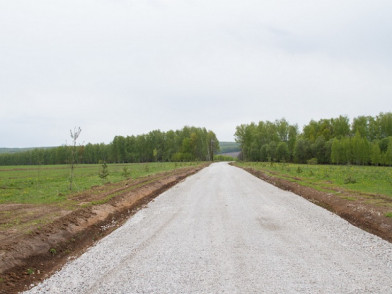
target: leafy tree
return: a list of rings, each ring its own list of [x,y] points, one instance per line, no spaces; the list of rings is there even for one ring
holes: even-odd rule
[[[312,143],[315,141],[318,136],[319,130],[319,126],[317,122],[313,120],[311,120],[309,124],[304,126],[303,131],[303,138],[307,140]]]
[[[276,149],[276,157],[277,161],[283,162],[287,162],[290,158],[290,156],[288,146],[286,142],[279,142]]]
[[[277,143],[275,141],[271,141],[268,145],[268,161],[276,161],[277,157]]]
[[[333,138],[331,149],[331,162],[335,164],[340,164],[344,163],[344,160],[345,156],[343,153],[343,148],[341,142],[336,137],[334,140]]]
[[[275,123],[280,142],[287,142],[289,138],[289,129],[290,125],[289,124],[285,119],[280,119],[282,120],[276,120]]]
[[[392,136],[392,113],[380,113],[377,117],[378,122],[380,127],[380,134],[382,138]]]
[[[383,153],[385,153],[387,150],[389,142],[389,138],[388,137],[381,139],[379,142],[380,151]]]
[[[371,162],[372,164],[377,166],[377,165],[381,164],[381,150],[380,150],[378,142],[374,142],[372,145],[371,154]]]
[[[310,144],[309,140],[302,138],[298,138],[300,139],[297,139],[294,151],[294,158],[296,162],[301,163],[306,163],[308,159],[312,158],[311,153]]]
[[[265,144],[261,147],[260,152],[260,160],[264,162],[268,161],[268,144]]]
[[[370,156],[370,147],[368,142],[367,139],[362,137],[359,130],[358,130],[356,134],[351,140],[351,146],[353,162],[357,164],[366,164],[369,162]]]
[[[213,157],[218,151],[219,153],[219,142],[216,137],[216,135],[211,131],[210,130],[207,134],[207,140],[206,140],[208,144],[208,153],[210,156],[210,160],[213,161]]]
[[[356,118],[354,118],[352,126],[352,134],[357,134],[358,132],[360,136],[364,138],[368,138],[370,137],[369,128],[369,120],[370,118],[366,116],[360,116]]]
[[[389,137],[389,141],[387,150],[385,154],[385,165],[392,166],[392,137]]]
[[[290,160],[294,160],[293,159],[295,144],[297,139],[298,133],[298,126],[296,125],[292,125],[294,126],[290,126],[289,128],[288,143],[287,141],[290,156]]]
[[[338,118],[334,119],[331,120],[332,125],[333,129],[333,136],[339,139],[349,136],[350,132],[350,128],[349,119],[345,116],[339,116]]]
[[[325,136],[319,135],[313,144],[311,144],[311,152],[313,156],[313,157],[317,158],[317,162],[320,163],[328,163],[330,159],[330,153],[327,147],[326,141],[324,137]]]

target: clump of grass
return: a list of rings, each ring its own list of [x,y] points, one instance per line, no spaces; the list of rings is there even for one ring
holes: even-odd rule
[[[341,198],[344,199],[351,201],[355,201],[356,199],[356,198],[348,196],[343,197]]]
[[[35,270],[32,268],[28,268],[26,271],[28,275],[31,275],[35,273]]]
[[[125,178],[128,179],[130,176],[130,172],[127,166],[124,166],[122,170],[122,171],[121,175]]]
[[[57,252],[55,248],[51,248],[49,251],[53,256],[56,255]]]
[[[357,183],[357,180],[353,177],[350,175],[348,176],[344,179],[344,184],[353,184]]]
[[[385,214],[386,217],[391,218],[392,218],[392,212],[389,212]]]
[[[298,173],[302,173],[303,171],[301,167],[299,166],[298,165],[296,172]]]

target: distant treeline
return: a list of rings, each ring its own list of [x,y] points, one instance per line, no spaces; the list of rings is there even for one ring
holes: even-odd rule
[[[113,163],[143,162],[166,161],[200,161],[211,160],[211,156],[219,150],[219,143],[214,132],[208,131],[204,128],[190,127],[184,127],[183,129],[175,131],[162,132],[158,130],[151,131],[150,133],[136,136],[116,136],[110,144],[89,144],[82,146],[77,146],[77,155],[78,163],[86,163],[90,164],[102,162]],[[0,154],[0,165],[26,165],[49,164],[66,164],[70,162],[72,146],[61,146],[50,148],[38,148],[26,151],[15,153]]]
[[[236,140],[241,146],[240,158],[247,161],[263,161],[286,162],[332,164],[392,165],[392,113],[380,113],[377,117],[361,116],[354,118],[352,122],[345,116],[329,119],[313,120],[303,127],[302,133],[298,131],[298,125],[291,125],[284,119],[273,121],[261,121],[257,124],[253,123],[237,126],[235,136]]]
[[[240,149],[240,144],[236,142],[220,142],[219,144],[220,148],[220,152],[218,153],[222,154],[227,153],[238,152],[242,149]]]

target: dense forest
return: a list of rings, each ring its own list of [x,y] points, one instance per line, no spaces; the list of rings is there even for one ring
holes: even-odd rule
[[[352,122],[345,116],[329,119],[313,120],[303,127],[300,133],[297,125],[291,125],[284,119],[273,121],[261,121],[257,124],[253,123],[237,126],[235,134],[236,141],[241,144],[241,151],[240,158],[247,161],[295,162],[300,163],[342,164],[381,165],[392,166],[392,113],[380,113],[377,117],[361,116],[354,118]]]
[[[144,162],[167,161],[200,161],[211,160],[213,155],[219,151],[219,143],[214,132],[208,131],[204,128],[190,127],[184,127],[183,129],[175,131],[171,130],[167,132],[163,132],[159,130],[155,130],[143,135],[122,137],[124,136],[116,136],[110,144],[89,144],[82,146],[77,146],[75,152],[72,152],[72,146],[64,146],[49,148],[38,148],[21,152],[0,154],[0,165],[15,165],[46,164],[65,164],[70,163],[73,153],[76,154],[77,162],[90,164],[102,162],[113,163]]]

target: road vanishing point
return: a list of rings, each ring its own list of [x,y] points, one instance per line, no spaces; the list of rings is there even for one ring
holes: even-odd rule
[[[353,226],[334,214],[290,192],[281,190],[251,175],[243,170],[225,163],[215,163],[166,191],[134,215],[121,227],[100,241],[81,256],[65,265],[62,269],[27,293],[244,293],[392,293],[392,244]]]

